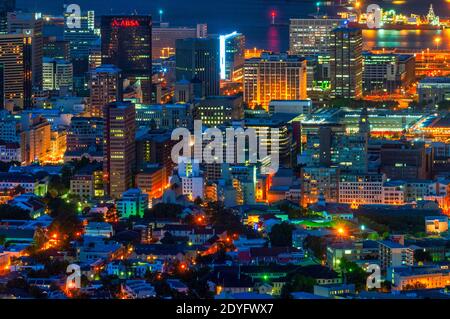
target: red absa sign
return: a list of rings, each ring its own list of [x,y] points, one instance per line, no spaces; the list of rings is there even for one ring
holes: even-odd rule
[[[113,21],[112,19],[111,26],[114,27],[136,27],[140,26],[140,22],[138,20],[134,19],[114,19]]]

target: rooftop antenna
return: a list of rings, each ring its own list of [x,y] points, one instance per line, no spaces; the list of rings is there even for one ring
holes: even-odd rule
[[[162,9],[159,9],[159,11],[160,23],[162,23],[162,19],[163,13],[164,13]]]

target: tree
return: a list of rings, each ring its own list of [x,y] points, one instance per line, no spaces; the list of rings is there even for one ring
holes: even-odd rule
[[[20,208],[19,207],[6,204],[2,204],[1,206],[0,204],[0,219],[12,219],[23,220],[27,220],[31,219],[30,215],[27,211]]]
[[[419,249],[414,251],[414,258],[416,261],[417,262],[432,262],[432,257],[429,251],[425,250]]]
[[[247,236],[251,236],[256,233],[249,227],[242,224],[240,216],[235,213],[232,209],[225,208],[222,202],[208,202],[208,204],[205,208],[205,212],[208,217],[209,221],[217,231],[217,233],[221,233],[225,231],[232,234],[244,234]]]
[[[70,187],[70,180],[73,176],[74,171],[74,167],[68,163],[69,164],[64,165],[61,170],[61,181],[65,188],[69,189]]]
[[[321,260],[324,259],[326,252],[326,241],[324,238],[315,236],[307,236],[304,242],[304,247],[310,250],[315,257]]]
[[[48,208],[50,212],[50,216],[54,219],[52,223],[49,228],[49,232],[55,232],[64,236],[63,240],[65,241],[64,244],[67,244],[69,240],[76,238],[76,233],[81,232],[82,226],[78,216],[76,204],[70,202],[68,203],[64,200],[60,198],[49,199]]]
[[[342,257],[340,265],[340,268],[346,279],[347,283],[355,284],[355,288],[359,291],[359,290],[363,290],[366,285],[368,274],[360,267],[354,262],[349,261]]]
[[[20,166],[22,165],[18,162],[13,161],[11,162],[4,162],[0,161],[0,172],[8,172],[11,166]]]
[[[61,196],[67,193],[69,189],[70,188],[67,188],[63,181],[61,176],[57,175],[52,175],[49,180],[48,188],[48,192],[51,197],[54,198]]]
[[[146,209],[144,212],[144,219],[161,218],[170,218],[177,217],[182,214],[183,208],[181,205],[172,204],[160,203],[150,209]]]
[[[291,292],[307,292],[312,293],[314,289],[314,285],[316,284],[316,280],[314,278],[300,274],[293,274],[289,279],[285,286],[283,287],[282,296],[284,298],[288,298]]]
[[[294,226],[289,224],[289,223],[284,222],[280,224],[278,224],[273,226],[270,233],[269,234],[270,241],[272,246],[291,247],[292,245],[292,232],[295,228]]]
[[[202,205],[203,201],[200,197],[198,197],[194,200],[194,204],[199,206]]]
[[[176,242],[174,236],[169,232],[165,232],[164,237],[160,240],[162,244],[175,244]]]
[[[450,111],[450,101],[443,101],[439,103],[438,104],[438,110],[446,111]]]

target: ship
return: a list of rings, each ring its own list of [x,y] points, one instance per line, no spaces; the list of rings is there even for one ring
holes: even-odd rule
[[[369,29],[374,30],[372,29],[387,30],[438,30],[443,29],[443,27],[438,25],[424,24],[417,25],[415,24],[398,24],[400,23],[393,24],[389,23],[385,23],[379,28],[369,28],[367,24],[354,22],[349,22],[347,26],[356,28],[365,29]]]

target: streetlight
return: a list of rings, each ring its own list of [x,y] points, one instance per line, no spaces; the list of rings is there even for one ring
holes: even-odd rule
[[[436,37],[434,40],[434,41],[436,44],[436,48],[438,51],[440,43],[441,42],[441,38],[440,37]]]
[[[159,11],[160,21],[160,23],[162,23],[162,19],[163,11],[161,8]]]
[[[355,3],[354,7],[356,11],[357,15],[357,16],[358,21],[356,22],[359,22],[360,14],[360,10],[359,10],[361,5],[360,1],[357,0]]]

